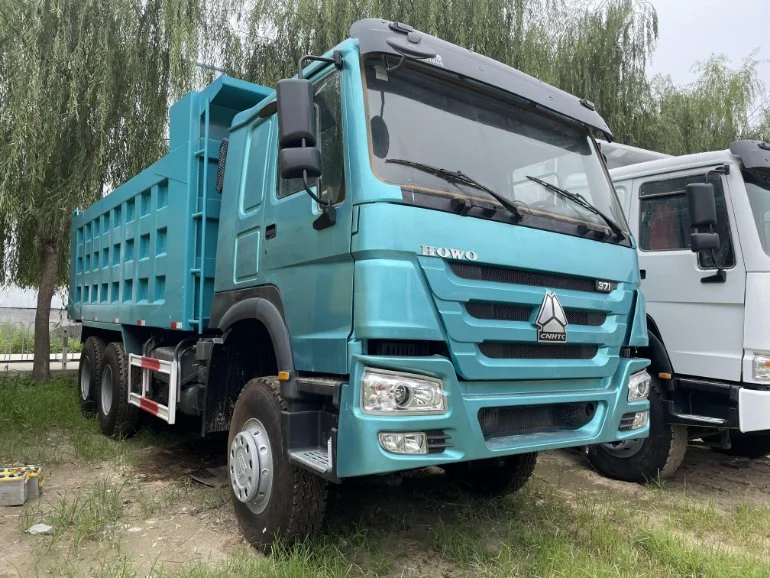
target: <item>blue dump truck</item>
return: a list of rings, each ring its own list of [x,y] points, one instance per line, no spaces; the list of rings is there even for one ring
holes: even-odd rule
[[[135,431],[140,411],[172,424],[189,415],[203,434],[229,431],[228,464],[234,507],[246,538],[265,549],[277,538],[289,541],[314,531],[322,520],[328,482],[437,465],[466,489],[489,494],[515,490],[531,476],[538,451],[600,443],[621,443],[648,435],[648,362],[634,355],[647,339],[636,251],[594,137],[612,135],[593,105],[502,64],[394,22],[370,19],[353,24],[348,38],[325,55],[303,57],[297,77],[280,81],[276,90],[224,76],[171,107],[169,154],[72,218],[70,318],[82,322],[84,346],[78,375],[83,410],[96,412],[104,435],[126,436]],[[564,188],[569,181],[582,182],[582,195]]]

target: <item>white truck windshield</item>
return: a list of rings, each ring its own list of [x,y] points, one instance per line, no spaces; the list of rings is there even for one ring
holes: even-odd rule
[[[750,204],[762,247],[765,252],[770,256],[770,173],[766,172],[752,171],[743,171],[743,175],[746,189]]]
[[[433,194],[471,197],[489,201],[489,196],[476,188],[448,180],[393,159],[406,160],[466,174],[517,205],[521,213],[527,213],[606,228],[607,224],[602,217],[537,182],[544,181],[578,194],[627,232],[621,209],[597,152],[595,144],[585,129],[561,122],[459,80],[408,66],[389,73],[381,57],[370,57],[365,64],[365,72],[373,165],[374,173],[383,181]]]

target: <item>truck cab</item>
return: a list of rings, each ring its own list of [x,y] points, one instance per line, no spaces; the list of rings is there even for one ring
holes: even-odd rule
[[[636,249],[593,135],[612,136],[593,105],[504,65],[395,22],[370,19],[353,24],[350,37],[324,55],[303,57],[297,77],[279,82],[276,90],[225,78],[172,108],[172,144],[181,143],[170,155],[74,218],[71,316],[82,321],[94,355],[84,357],[80,397],[97,405],[105,434],[124,433],[134,410],[148,411],[170,421],[177,410],[200,417],[201,432],[229,431],[228,462],[236,514],[247,538],[259,546],[304,535],[319,526],[328,483],[437,465],[466,488],[486,493],[516,490],[531,474],[539,451],[645,437],[648,431],[648,361],[634,353],[648,342]],[[104,346],[131,369],[123,384],[117,364],[105,379]],[[126,206],[139,199],[131,218],[156,219],[133,229]],[[562,188],[572,178],[587,183],[580,196]],[[139,264],[126,262],[126,243]],[[111,250],[103,267],[102,246]]]
[[[641,285],[647,306],[647,321],[650,345],[644,352],[650,359],[654,384],[651,396],[651,435],[642,442],[606,445],[593,449],[596,462],[605,473],[624,479],[636,476],[635,463],[650,450],[661,459],[649,461],[645,476],[672,475],[683,458],[688,439],[701,438],[722,452],[754,458],[770,453],[770,319],[766,306],[770,277],[770,144],[754,141],[737,141],[725,150],[676,157],[614,143],[601,143],[617,193],[638,243]],[[715,211],[714,223],[701,222],[693,213],[711,205]],[[709,246],[701,247],[702,235],[711,235]]]

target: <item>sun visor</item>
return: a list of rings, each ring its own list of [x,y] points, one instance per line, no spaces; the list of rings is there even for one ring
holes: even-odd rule
[[[502,63],[416,30],[406,24],[390,22],[379,19],[365,19],[354,23],[350,30],[350,37],[358,39],[361,54],[380,53],[392,54],[400,58],[405,55],[431,66],[446,70],[513,94],[541,107],[600,131],[609,140],[614,139],[609,127],[590,101],[572,95]],[[405,49],[397,50],[401,45],[410,47],[409,52]]]

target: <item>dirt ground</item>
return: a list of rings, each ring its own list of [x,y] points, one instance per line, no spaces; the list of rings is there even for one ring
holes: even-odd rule
[[[162,567],[166,573],[198,563],[215,564],[227,556],[251,551],[240,536],[230,503],[227,487],[209,487],[190,480],[191,474],[222,466],[224,439],[205,440],[196,440],[165,448],[150,447],[140,450],[132,465],[63,463],[47,468],[44,493],[37,506],[42,519],[24,515],[21,507],[0,507],[0,578],[53,573],[90,575],[96,567],[102,573],[118,576],[120,560],[130,560],[133,568],[144,575],[151,575],[154,568]],[[691,446],[680,471],[664,484],[667,492],[708,500],[718,508],[729,508],[738,503],[767,504],[770,497],[770,460],[736,461],[704,448]],[[103,539],[70,543],[26,534],[23,527],[29,522],[45,521],[45,515],[60,515],[66,505],[86,495],[102,482],[120,489],[125,513],[115,527],[108,528]],[[608,494],[632,501],[649,495],[651,488],[607,479],[594,472],[580,453],[552,452],[541,456],[534,476],[566,497],[589,493]],[[374,492],[367,485],[336,488],[329,497],[329,515],[333,523],[359,519],[362,509],[369,511],[368,519],[376,520],[380,511],[392,517],[394,510],[417,508],[410,496],[410,487],[445,484],[443,475],[433,472],[424,472],[405,481],[400,488],[385,487]],[[426,527],[432,525],[431,512],[421,518]]]

